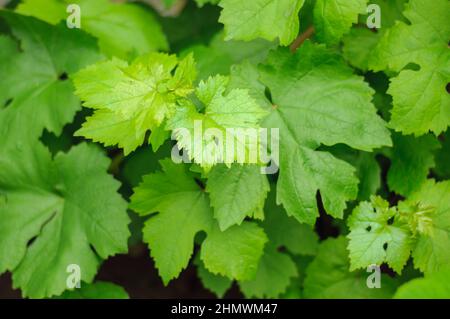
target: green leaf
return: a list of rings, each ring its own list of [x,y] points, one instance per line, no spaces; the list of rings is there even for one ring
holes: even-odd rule
[[[351,29],[349,33],[344,36],[342,40],[343,44],[343,49],[342,49],[344,58],[353,66],[365,72],[369,71],[369,61],[371,56],[381,37],[381,32],[376,33],[371,30],[367,28],[355,28],[357,27]]]
[[[412,205],[419,203],[421,207],[428,207],[434,210],[432,214],[432,228],[429,234],[424,234],[420,235],[414,248],[412,254],[415,267],[418,268],[427,275],[438,271],[450,265],[450,233],[450,181],[436,183],[432,180],[428,180],[421,188],[409,197],[406,203]]]
[[[200,259],[204,262],[205,266],[211,273],[226,276],[233,279],[242,280],[252,279],[255,275],[258,263],[263,253],[264,246],[267,241],[267,237],[262,228],[251,222],[244,222],[239,226],[235,225],[226,231],[221,231],[216,225],[209,233],[202,246],[200,253]]]
[[[246,216],[264,216],[262,211],[269,187],[267,178],[261,171],[261,167],[254,165],[247,165],[233,164],[229,169],[224,165],[215,166],[208,175],[208,180],[206,188],[206,192],[210,193],[211,204],[214,209],[214,216],[218,221],[221,231],[225,230],[235,224],[241,224]]]
[[[407,196],[415,190],[419,189],[426,180],[429,173],[430,168],[434,167],[434,153],[440,146],[437,140],[433,136],[428,135],[417,138],[410,136],[403,136],[395,133],[393,137],[394,142],[394,146],[392,150],[391,159],[391,165],[388,172],[387,180],[390,190],[394,191],[402,195]]]
[[[263,61],[266,57],[270,49],[274,48],[277,44],[261,39],[256,39],[249,42],[228,40],[230,41],[224,41],[224,32],[218,32],[213,38],[208,45],[198,44],[190,46],[181,53],[181,55],[192,52],[197,62],[198,76],[198,80],[205,80],[209,77],[217,74],[226,75],[230,74],[230,67],[234,64],[247,60],[253,63],[258,63]]]
[[[314,10],[314,24],[317,34],[318,39],[323,42],[330,44],[338,43],[342,36],[350,31],[352,25],[358,21],[358,15],[366,12],[366,8],[367,0],[317,0]]]
[[[261,108],[245,89],[232,89],[226,92],[229,79],[223,76],[210,77],[207,81],[201,81],[196,90],[196,96],[202,104],[203,109],[200,113],[192,101],[182,101],[175,115],[168,120],[167,129],[171,129],[178,142],[178,147],[188,152],[189,158],[207,170],[217,163],[224,163],[229,165],[235,162],[240,163],[258,163],[258,156],[261,146],[259,135],[259,122],[268,113]]]
[[[388,70],[401,73],[392,79],[388,93],[393,96],[393,105],[391,121],[391,126],[397,131],[408,134],[422,135],[430,131],[437,135],[446,130],[450,122],[450,97],[446,91],[446,87],[450,74],[450,53],[448,49],[448,40],[450,36],[450,27],[448,23],[450,16],[450,3],[445,0],[437,0],[432,2],[425,0],[411,0],[406,7],[404,14],[411,24],[399,22],[386,32],[374,52],[370,64],[371,68],[375,70]],[[418,70],[408,68],[412,64],[418,66]]]
[[[218,4],[220,0],[195,0],[198,6],[201,7],[208,3],[213,4]]]
[[[321,243],[317,257],[310,263],[306,271],[306,275],[304,293],[306,298],[353,299],[382,298],[390,298],[393,294],[395,290],[395,283],[392,279],[385,275],[381,275],[380,282],[382,288],[376,289],[371,289],[366,285],[367,277],[372,274],[360,271],[349,272],[348,252],[346,248],[348,244],[346,238],[341,236],[337,238],[331,238],[326,240]]]
[[[155,260],[156,266],[165,284],[177,276],[188,264],[194,249],[194,239],[197,233],[204,231],[207,235],[200,252],[202,260],[207,270],[215,274],[219,274],[232,278],[245,278],[252,277],[256,271],[257,264],[262,253],[264,245],[267,240],[265,235],[261,228],[250,222],[246,222],[239,226],[230,227],[226,232],[221,232],[213,216],[207,195],[196,182],[195,175],[187,170],[186,166],[174,164],[169,158],[160,162],[164,172],[159,172],[145,176],[142,183],[135,189],[131,201],[131,208],[142,215],[148,215],[154,212],[160,212],[146,221],[143,231],[144,241],[149,244],[151,255]]]
[[[83,136],[101,142],[107,146],[118,144],[127,155],[144,142],[146,131],[151,130],[157,130],[170,115],[175,111],[177,98],[186,96],[193,90],[192,86],[196,73],[193,59],[191,55],[178,62],[176,56],[160,53],[150,53],[138,58],[129,65],[124,61],[117,59],[98,63],[78,72],[74,79],[77,95],[84,100],[84,106],[95,109],[94,114],[88,118],[76,135]]]
[[[318,236],[310,225],[298,223],[294,218],[288,216],[281,206],[276,205],[275,191],[271,191],[264,207],[265,217],[262,224],[271,244],[277,247],[285,247],[290,253],[301,255],[314,255],[317,253],[318,245]]]
[[[394,298],[399,299],[450,299],[450,269],[444,269],[423,278],[414,279],[399,287],[397,291],[394,296]]]
[[[0,35],[0,106],[0,132],[4,129],[17,130],[25,129],[37,138],[42,132],[44,128],[58,135],[60,134],[64,125],[72,121],[75,114],[80,108],[80,103],[78,99],[73,93],[73,85],[64,76],[71,76],[81,68],[99,59],[95,40],[78,30],[70,30],[64,26],[55,27],[33,18],[23,16],[7,11],[0,11],[0,18],[8,23],[15,39]]]
[[[240,281],[239,285],[242,291],[247,298],[277,298],[286,291],[292,279],[298,276],[296,266],[288,254],[278,252],[274,245],[268,245],[262,258],[259,263],[258,270],[254,279],[247,281]]]
[[[218,275],[213,274],[207,270],[204,266],[203,262],[198,257],[193,260],[197,267],[197,274],[202,283],[204,287],[213,292],[218,298],[222,298],[225,294],[230,288],[232,284],[232,280],[224,276]],[[199,255],[196,256],[199,257]]]
[[[80,288],[72,290],[66,291],[60,296],[54,298],[59,299],[129,299],[128,293],[122,287],[109,282],[104,282],[98,281],[91,284],[86,284],[82,283]]]
[[[116,191],[119,187],[119,183],[106,173],[110,161],[94,146],[83,144],[73,147],[67,154],[59,153],[53,160],[47,149],[37,142],[24,143],[24,138],[1,150],[0,157],[0,193],[5,200],[0,207],[0,274],[8,270],[13,272],[14,286],[20,288],[24,296],[35,298],[48,297],[61,294],[66,288],[67,267],[72,264],[79,265],[81,272],[81,280],[89,283],[93,280],[101,261],[114,254],[127,252],[128,226],[129,220],[126,210],[126,203]]]
[[[271,41],[278,38],[281,45],[289,45],[295,38],[299,31],[299,25],[298,14],[305,0],[255,0],[251,1],[233,0],[222,0],[219,4],[223,9],[219,21],[225,25],[226,40],[240,40],[249,41],[259,37]]]
[[[106,0],[41,0],[37,1],[33,0],[26,0],[18,6],[16,11],[23,14],[33,16],[50,23],[55,24],[67,18],[72,14],[65,11],[69,4],[75,4],[80,6],[80,27],[87,32],[99,39],[99,46],[102,52],[109,56],[116,56],[127,60],[138,55],[141,55],[149,52],[168,49],[167,41],[158,22],[153,14],[148,10],[134,4],[116,4]],[[44,6],[47,10],[41,10]]]
[[[434,170],[440,178],[450,179],[450,165],[447,164],[450,163],[450,130],[446,130],[448,131],[440,137],[441,143],[441,148],[436,152],[435,157],[436,166]]]
[[[247,72],[248,76],[241,74],[232,74],[232,78],[239,77],[238,83],[243,84],[246,77],[251,96],[259,96],[258,101],[267,99],[264,89],[266,86],[270,92],[271,112],[262,125],[268,128],[278,128],[280,137],[280,174],[277,187],[277,202],[283,204],[289,214],[301,222],[313,224],[318,214],[316,195],[319,190],[326,211],[335,217],[341,217],[347,200],[357,198],[357,180],[354,175],[354,168],[345,162],[337,159],[329,153],[315,150],[322,144],[329,145],[344,143],[354,148],[370,151],[374,148],[391,144],[389,133],[382,119],[377,116],[375,108],[371,102],[373,91],[360,77],[354,75],[349,67],[345,65],[338,55],[320,45],[314,45],[307,40],[294,55],[284,48],[271,52],[266,63],[259,68],[259,80],[262,84],[258,84],[258,72]],[[237,72],[248,69],[248,67],[234,70]]]
[[[360,268],[364,268],[373,264],[380,265],[385,262],[398,273],[400,274],[409,257],[414,243],[411,238],[411,233],[408,227],[400,220],[395,207],[389,207],[389,203],[380,197],[372,197],[370,202],[362,202],[355,208],[348,220],[348,225],[351,231],[347,237],[350,239],[348,247],[350,253],[351,271]]]

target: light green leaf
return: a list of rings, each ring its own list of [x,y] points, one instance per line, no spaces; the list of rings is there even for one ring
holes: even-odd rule
[[[379,197],[372,197],[370,202],[362,202],[355,208],[348,220],[348,225],[350,229],[350,233],[348,234],[349,242],[348,248],[350,253],[351,271],[360,268],[364,268],[373,264],[380,265],[385,262],[398,273],[400,274],[409,257],[414,242],[411,238],[411,233],[409,228],[400,220],[395,207],[390,207],[388,202]]]
[[[214,209],[214,215],[217,220],[222,231],[235,224],[241,224],[246,216],[264,216],[262,211],[269,187],[266,175],[261,173],[261,167],[256,165],[247,165],[233,164],[229,169],[224,165],[215,166],[208,175],[208,180],[206,190],[210,195],[211,200],[211,204]]]
[[[131,200],[131,208],[144,216],[156,212],[160,212],[145,222],[143,233],[144,241],[149,244],[151,255],[154,259],[160,275],[165,284],[177,276],[188,264],[194,249],[194,239],[197,233],[204,231],[207,235],[200,251],[201,258],[207,270],[215,274],[219,274],[231,278],[248,278],[254,275],[259,259],[262,254],[264,245],[267,240],[263,230],[251,222],[246,222],[239,226],[234,226],[222,233],[213,217],[213,214],[207,195],[195,180],[195,174],[188,171],[186,166],[174,164],[171,159],[160,161],[163,171],[145,176],[142,183],[136,188]]]
[[[207,170],[217,163],[224,163],[229,165],[235,162],[240,163],[258,163],[258,156],[261,146],[259,135],[259,122],[268,113],[261,108],[245,89],[233,89],[226,92],[229,77],[219,76],[210,77],[207,81],[201,81],[196,91],[196,95],[202,105],[200,113],[191,101],[181,101],[176,113],[173,117],[168,120],[167,129],[171,129],[178,142],[179,148],[187,151],[189,158]]]
[[[225,25],[226,40],[242,40],[249,41],[260,37],[271,41],[278,38],[281,45],[289,45],[295,38],[299,31],[299,25],[298,14],[305,0],[255,0],[251,1],[233,0],[222,0],[219,4],[223,9],[219,21]]]
[[[132,64],[128,65],[125,61],[114,59],[93,65],[77,73],[74,79],[77,95],[84,100],[84,106],[95,109],[93,116],[89,117],[80,130],[76,134],[101,142],[108,146],[117,144],[124,149],[125,154],[128,154],[144,142],[146,132],[150,130],[157,130],[170,115],[174,113],[176,107],[175,102],[177,98],[187,96],[193,89],[192,85],[196,74],[193,58],[191,54],[179,62],[175,56],[161,53],[150,53],[136,59]],[[157,146],[162,142],[157,139]]]
[[[235,225],[223,232],[217,227],[213,227],[203,244],[200,253],[200,259],[204,262],[205,266],[211,273],[225,276],[239,280],[246,280],[251,279],[255,276],[258,263],[263,253],[264,246],[267,241],[267,237],[262,228],[251,222],[244,222],[239,226]]]

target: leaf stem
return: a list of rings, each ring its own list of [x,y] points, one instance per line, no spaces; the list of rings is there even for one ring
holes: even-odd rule
[[[291,52],[294,53],[303,43],[305,41],[313,35],[315,31],[314,26],[309,26],[303,33],[299,34],[299,35],[293,42],[290,47]]]

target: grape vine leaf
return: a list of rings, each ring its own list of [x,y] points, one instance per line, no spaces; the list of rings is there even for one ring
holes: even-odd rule
[[[342,50],[344,58],[353,66],[365,72],[369,71],[369,61],[373,52],[379,41],[381,37],[381,32],[376,33],[371,30],[367,28],[355,28],[357,27],[351,29],[349,33],[344,36],[342,40],[343,46]],[[360,44],[364,43],[364,45]]]
[[[224,276],[218,275],[213,274],[205,268],[203,263],[199,257],[199,255],[197,255],[194,262],[197,267],[197,274],[202,283],[204,287],[213,292],[218,298],[222,298],[225,294],[230,288],[233,282],[232,280]]]
[[[78,99],[73,93],[73,84],[66,78],[71,76],[80,69],[100,59],[94,39],[78,30],[70,30],[62,26],[53,26],[33,18],[20,15],[7,11],[0,11],[0,18],[6,21],[10,28],[15,39],[5,36],[0,36],[0,106],[0,130],[8,126],[12,131],[12,126],[22,130],[25,126],[32,135],[39,136],[44,128],[59,136],[64,125],[72,121],[75,114],[80,108],[80,103]]]
[[[399,72],[398,76],[392,78],[388,92],[393,98],[393,107],[390,125],[397,131],[407,134],[422,135],[430,131],[437,135],[446,130],[450,123],[450,97],[445,90],[450,77],[450,53],[448,49],[448,40],[450,36],[450,26],[448,22],[450,18],[450,3],[445,0],[439,0],[431,2],[426,0],[411,0],[406,6],[404,15],[410,23],[399,22],[386,32],[375,49],[369,64],[374,71],[385,70]],[[420,70],[410,69],[410,64],[418,66]]]
[[[101,142],[107,146],[118,144],[127,155],[144,142],[146,131],[151,130],[158,135],[158,130],[163,129],[163,122],[175,111],[177,98],[187,96],[193,89],[192,85],[196,75],[193,57],[189,55],[179,62],[175,55],[169,55],[162,53],[150,53],[139,57],[129,65],[124,61],[115,58],[111,60],[98,63],[79,71],[74,78],[76,93],[84,102],[84,106],[95,109],[94,114],[88,118],[76,135],[83,136]],[[156,140],[156,146],[160,145],[161,141]]]
[[[219,20],[225,26],[226,40],[240,40],[249,41],[260,37],[270,41],[274,40],[278,38],[281,45],[289,45],[295,38],[299,31],[299,25],[298,14],[305,0],[255,0],[251,1],[233,0],[221,0],[219,6],[223,8]]]
[[[316,254],[319,244],[319,240],[318,236],[310,225],[298,223],[294,218],[287,215],[284,209],[276,204],[276,194],[275,187],[273,187],[269,194],[265,204],[264,212],[265,216],[264,221],[261,223],[269,239],[271,244],[277,247],[283,247],[293,254],[312,256]]]
[[[246,165],[234,164],[229,168],[224,165],[218,165],[214,167],[208,175],[208,181],[206,187],[206,192],[210,194],[211,204],[214,209],[214,217],[218,220],[219,226],[222,231],[235,224],[241,224],[246,216],[264,216],[262,211],[269,187],[266,175],[261,173],[261,167],[257,165]]]
[[[198,80],[205,80],[209,77],[217,74],[228,75],[230,71],[230,67],[245,60],[255,63],[262,62],[266,57],[270,49],[274,48],[277,44],[261,39],[257,39],[248,42],[242,41],[224,40],[225,36],[223,32],[218,32],[212,39],[208,45],[200,44],[191,45],[180,53],[181,56],[192,52],[197,62]]]
[[[169,119],[166,128],[173,130],[173,135],[177,139],[179,148],[187,151],[189,158],[208,171],[217,163],[224,163],[228,165],[235,163],[258,163],[258,157],[261,147],[261,140],[259,136],[259,123],[267,114],[248,93],[247,89],[232,89],[227,91],[229,77],[217,75],[200,82],[195,92],[198,99],[202,104],[201,113],[192,101],[181,101],[176,113]]]
[[[344,63],[340,57],[322,45],[316,45],[307,40],[294,55],[286,49],[282,48],[270,53],[266,63],[259,67],[259,71],[251,71],[252,65],[247,63],[242,67],[233,69],[231,83],[247,84],[251,96],[258,101],[267,100],[264,104],[271,112],[264,120],[262,126],[268,128],[279,128],[280,173],[277,188],[277,202],[282,203],[288,214],[301,222],[313,224],[318,214],[316,195],[319,190],[326,211],[334,217],[341,218],[347,201],[357,197],[357,180],[354,175],[355,169],[347,163],[337,159],[328,152],[316,150],[321,144],[328,145],[344,143],[354,148],[368,151],[384,145],[391,145],[390,135],[383,120],[376,115],[376,110],[371,101],[373,90]],[[270,93],[269,99],[265,93],[265,87]]]
[[[441,144],[441,148],[436,152],[435,157],[436,166],[435,166],[434,170],[439,177],[443,179],[450,179],[450,165],[447,164],[450,163],[450,130],[446,130],[448,131],[440,137]]]
[[[263,229],[254,223],[245,221],[239,226],[235,225],[229,228],[225,231],[222,231],[216,226],[211,229],[202,245],[200,256],[206,267],[211,273],[229,277],[229,278],[239,280],[248,280],[255,276],[267,239]]]
[[[232,227],[222,233],[213,217],[208,196],[196,182],[194,173],[189,171],[186,166],[173,163],[170,159],[160,161],[163,171],[144,176],[143,181],[134,191],[131,201],[131,208],[143,216],[158,212],[155,216],[151,216],[145,223],[143,231],[145,242],[149,244],[150,250],[160,274],[165,284],[177,276],[186,267],[193,252],[195,235],[203,230],[207,235],[200,251],[201,258],[207,270],[213,273],[237,279],[250,278],[254,275],[267,238],[262,229],[250,222],[246,222],[239,226]]]
[[[3,200],[0,208],[0,274],[8,270],[13,272],[13,284],[22,290],[23,295],[33,298],[48,297],[61,294],[66,288],[67,267],[73,263],[81,268],[81,280],[88,283],[93,280],[101,261],[112,255],[127,252],[127,240],[130,234],[128,228],[129,219],[126,210],[127,204],[117,192],[120,184],[106,173],[110,161],[103,153],[93,145],[81,144],[72,148],[68,153],[58,153],[53,160],[51,154],[42,144],[20,138],[3,146],[0,155],[0,193]],[[14,137],[14,131],[9,136]]]
[[[345,35],[342,40],[342,52],[345,59],[353,66],[367,72],[370,68],[370,61],[376,47],[386,31],[398,21],[405,21],[405,20],[402,14],[405,3],[409,0],[371,0],[369,4],[374,4],[379,6],[380,13],[380,28],[373,30],[366,26],[367,24],[368,14],[372,15],[374,13],[368,11],[366,15],[360,15],[359,24],[353,26],[349,33]]]
[[[128,294],[123,287],[116,285],[112,283],[108,282],[97,281],[97,282],[90,284],[81,283],[81,288],[77,288],[72,290],[65,291],[61,296],[54,298],[57,299],[129,299]]]
[[[358,15],[366,12],[367,0],[317,0],[314,9],[314,24],[318,39],[323,42],[330,44],[336,44],[341,38],[345,34],[349,32],[353,24],[358,21]]]
[[[296,265],[287,254],[277,251],[276,246],[268,244],[258,266],[258,270],[254,279],[246,281],[240,281],[239,285],[242,291],[247,298],[276,298],[286,291],[292,279],[298,276]]]
[[[351,231],[348,235],[349,241],[348,247],[351,267],[351,271],[360,268],[364,268],[372,264],[381,265],[384,261],[393,269],[400,274],[409,257],[414,243],[411,237],[410,229],[403,222],[399,220],[399,216],[395,207],[389,207],[389,203],[380,197],[373,196],[370,202],[361,202],[353,211],[348,220],[348,225]]]
[[[394,298],[399,299],[450,299],[450,269],[443,269],[438,272],[432,274],[423,278],[414,279],[400,286],[394,296]]]
[[[304,284],[304,294],[306,298],[327,298],[331,299],[338,298],[352,299],[381,298],[390,298],[394,293],[397,283],[389,277],[383,274],[381,276],[381,289],[369,289],[366,284],[367,277],[371,274],[360,271],[349,272],[349,261],[347,248],[348,242],[345,237],[341,236],[340,237],[327,239],[320,244],[318,255],[308,266],[306,270],[306,276]]]
[[[26,0],[17,7],[16,11],[22,14],[34,16],[49,23],[56,24],[64,20],[68,19],[72,12],[67,12],[69,5],[78,5],[80,8],[80,28],[99,39],[98,45],[103,53],[109,56],[116,56],[120,58],[129,60],[130,58],[150,52],[168,49],[168,44],[164,34],[155,16],[148,10],[134,4],[116,3],[106,0]],[[46,11],[41,9],[46,7]]]
[[[393,135],[394,146],[391,151],[391,165],[388,172],[387,180],[390,190],[394,191],[404,196],[407,196],[421,187],[422,183],[426,181],[430,168],[434,167],[434,153],[440,146],[439,142],[431,135],[426,135],[416,138],[409,136],[405,136],[398,134]]]

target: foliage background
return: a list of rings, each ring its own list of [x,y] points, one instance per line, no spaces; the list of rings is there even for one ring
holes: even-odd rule
[[[196,246],[187,270],[156,268],[153,259],[164,260],[164,253],[151,257],[146,243],[143,243],[142,226],[151,219],[146,214],[164,209],[158,202],[157,209],[140,208],[136,203],[127,211],[130,219],[127,250],[94,246],[99,262],[88,262],[92,269],[89,280],[98,283],[83,290],[81,297],[184,298],[185,297],[390,298],[393,297],[450,298],[450,137],[447,129],[450,122],[448,41],[450,37],[449,1],[437,0],[435,5],[423,0],[273,0],[291,11],[277,11],[268,5],[256,22],[254,16],[245,16],[245,10],[258,12],[266,7],[259,7],[265,1],[144,1],[127,5],[119,4],[110,25],[95,20],[107,15],[102,11],[107,1],[89,1],[95,5],[85,11],[92,15],[73,47],[67,45],[62,31],[62,39],[55,47],[49,46],[51,55],[62,65],[56,84],[57,103],[72,106],[72,111],[62,111],[42,128],[31,125],[30,117],[41,117],[32,110],[36,105],[43,109],[54,101],[51,96],[32,104],[25,102],[38,78],[48,71],[45,59],[40,58],[46,54],[31,46],[14,51],[8,40],[10,36],[32,43],[36,34],[51,42],[51,32],[66,13],[59,10],[66,2],[57,0],[11,1],[6,9],[33,16],[45,22],[30,22],[13,14],[1,13],[0,72],[4,84],[0,84],[0,194],[14,198],[14,190],[23,186],[14,183],[22,178],[28,183],[30,176],[14,175],[12,154],[21,154],[26,162],[28,154],[8,153],[17,145],[7,141],[30,142],[13,127],[23,127],[50,151],[63,170],[70,157],[56,156],[94,138],[112,163],[99,156],[91,174],[97,174],[97,167],[103,167],[121,183],[116,184],[103,175],[80,187],[94,190],[96,181],[104,178],[105,187],[111,192],[116,185],[121,197],[129,201],[144,176],[154,172],[151,176],[164,184],[158,161],[170,156],[171,142],[154,140],[152,132],[149,143],[137,143],[129,152],[127,143],[113,137],[93,136],[87,131],[76,133],[97,108],[82,108],[79,100],[90,103],[86,79],[102,73],[86,73],[84,78],[77,71],[99,60],[114,57],[131,62],[137,57],[153,51],[177,53],[179,61],[188,61],[190,52],[194,57],[198,74],[194,84],[216,74],[231,75],[230,89],[249,89],[250,96],[271,113],[261,126],[279,127],[283,138],[283,126],[274,115],[278,107],[313,98],[314,94],[323,98],[321,106],[330,115],[340,116],[351,124],[334,130],[322,118],[308,119],[299,110],[286,111],[294,126],[294,142],[285,137],[282,151],[291,157],[282,159],[280,175],[268,176],[271,192],[264,191],[266,182],[251,177],[243,183],[260,186],[250,211],[238,211],[239,217],[220,220],[221,227],[241,223],[242,237],[255,233],[255,226],[269,237],[252,238],[254,246],[266,247],[234,259],[237,265],[242,259],[249,264],[256,255],[258,269],[249,282],[238,277],[246,277],[250,271],[236,271],[233,258],[223,255],[218,258],[232,260],[231,265],[211,265],[210,269],[239,281],[212,274],[199,258],[205,244]],[[0,261],[0,297],[50,297],[62,291],[52,282],[51,270],[36,268],[26,259],[14,266],[7,265],[14,249],[20,250],[19,240],[14,245],[7,242],[9,231],[19,232],[4,221],[16,212],[0,200],[0,257],[5,259],[5,268]],[[214,199],[213,178],[216,173],[216,189],[224,190],[228,185],[219,183],[229,172],[216,169],[205,179],[198,175],[218,215],[229,199],[221,200],[221,192]],[[371,263],[382,264],[382,290],[367,290],[365,269]],[[382,10],[382,29],[370,30],[365,25],[367,3],[378,3]],[[293,82],[298,83],[297,92],[312,91],[311,95],[288,95],[293,93],[285,89]],[[42,289],[33,287],[33,279],[39,273],[47,276]],[[126,204],[120,197],[110,195],[110,201],[123,210]],[[31,209],[36,202],[20,200],[19,209]],[[265,221],[249,218],[264,209]],[[248,198],[230,198],[243,207]],[[65,292],[64,298],[80,297],[77,293]],[[144,239],[152,248],[159,240]],[[74,82],[77,93],[64,85]],[[204,239],[200,233],[195,239],[199,245]],[[12,289],[12,280],[23,289]],[[159,129],[152,120],[150,131]],[[23,27],[35,23],[43,28]],[[45,174],[52,175],[53,163]]]

